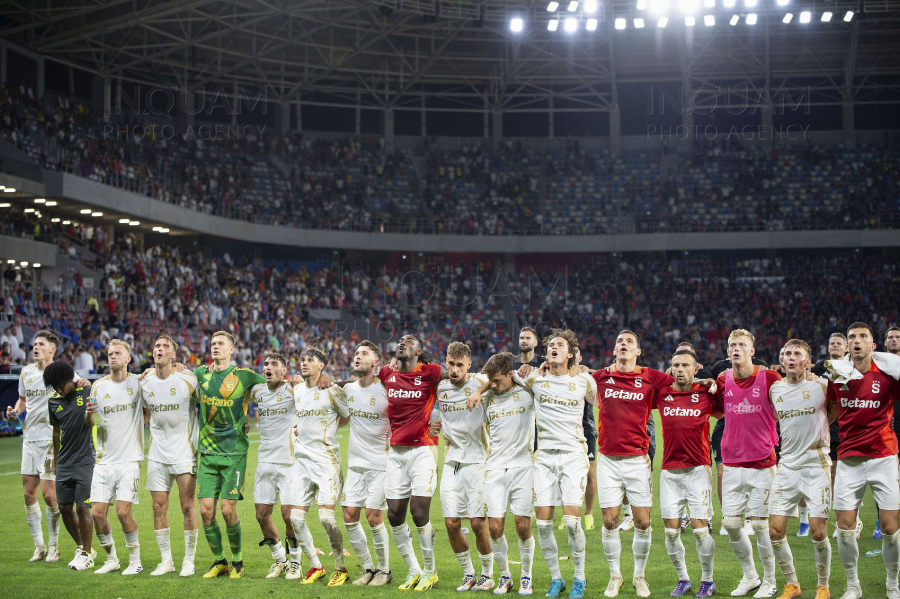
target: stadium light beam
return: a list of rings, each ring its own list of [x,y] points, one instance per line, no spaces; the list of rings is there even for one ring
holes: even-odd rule
[[[586,0],[584,4],[584,13],[594,13],[598,11],[599,4],[597,0]]]
[[[636,8],[639,10],[645,10],[647,7],[647,0],[637,0],[637,3]]]
[[[714,26],[715,24],[715,17],[712,15],[705,15],[704,18],[704,24],[708,27]]]
[[[704,6],[707,8],[714,8],[715,6],[715,0],[704,0]]]
[[[696,12],[699,3],[698,0],[680,0],[680,7],[682,12],[687,14],[691,14]]]
[[[46,199],[42,198],[35,198],[34,203],[38,204],[42,204],[46,203]]]
[[[616,18],[615,21],[615,28],[618,30],[624,30],[626,27],[626,19],[624,18]]]
[[[645,24],[643,19],[641,18],[635,18],[634,21],[634,26],[637,30],[638,29],[644,28]]]
[[[746,16],[746,24],[751,26],[757,24],[757,14],[753,13],[751,13]]]
[[[691,16],[687,16],[689,17],[685,17],[685,24],[687,27],[691,27],[695,26],[696,22],[695,17]]]
[[[659,21],[658,22],[658,27],[660,28],[664,28],[666,27],[668,22],[668,18],[666,17],[660,17]]]
[[[780,6],[785,6],[789,4],[789,0],[777,0],[777,5]]]
[[[735,6],[736,2],[735,0],[723,0],[723,6],[727,8],[732,8]]]
[[[833,16],[833,13],[827,11],[822,14],[821,21],[824,22],[830,22]]]
[[[89,209],[81,209],[80,212],[80,214],[90,214],[91,212],[91,210]]]
[[[554,1],[555,2],[549,2],[547,9],[548,12],[553,12],[557,10],[559,6],[559,3]]]
[[[758,0],[744,0],[744,3],[746,7],[751,8],[755,7],[758,3]]]
[[[510,27],[511,31],[517,33],[523,31],[524,21],[520,18],[517,17],[510,20]]]
[[[793,17],[792,13],[786,13],[783,18],[783,23],[787,24],[790,23]]]
[[[577,10],[579,3],[577,0],[572,0],[568,5],[567,10],[570,12],[574,12]]]
[[[126,224],[130,222],[130,219],[128,218],[123,218],[118,221],[121,224]]]
[[[597,28],[597,19],[588,19],[586,22],[586,30],[591,31],[595,31]]]
[[[48,201],[47,203],[46,201],[46,206],[50,207],[58,205],[56,201]]]
[[[731,26],[734,26],[738,23],[740,19],[739,15],[733,15],[730,20],[730,22],[729,22]]]
[[[0,203],[0,208],[7,208],[11,207],[11,204],[9,203]]]
[[[556,31],[558,27],[559,22],[557,19],[553,19],[548,22],[547,30],[552,31]]]
[[[845,22],[849,22],[853,19],[854,15],[854,11],[847,11],[843,19]]]
[[[567,33],[574,33],[577,29],[578,23],[577,19],[573,18],[567,18],[564,22],[564,28]]]
[[[805,24],[810,22],[811,20],[811,13],[808,11],[803,11],[800,13],[800,17],[799,19],[800,23],[804,23]]]
[[[94,217],[102,217],[103,215],[103,213],[99,211],[95,212],[91,212],[91,216]]]

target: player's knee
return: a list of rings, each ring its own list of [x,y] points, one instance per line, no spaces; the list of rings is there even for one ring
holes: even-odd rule
[[[266,510],[259,507],[257,507],[255,514],[257,521],[261,524],[266,520],[267,512]]]
[[[445,526],[449,534],[455,534],[461,532],[461,519],[457,518],[445,518]],[[474,522],[473,527],[474,529]]]
[[[410,510],[413,521],[416,526],[423,526],[428,523],[429,519],[429,510],[423,506],[415,505],[416,506],[411,506]]]
[[[620,523],[618,516],[605,516],[603,520],[603,524],[606,529],[611,531],[617,529]]]
[[[383,523],[383,514],[377,513],[367,512],[366,517],[370,528],[375,528],[379,526]]]
[[[131,520],[132,512],[130,506],[125,507],[117,507],[116,514],[119,521],[123,524]]]
[[[520,521],[516,522],[516,527],[517,535],[521,538],[526,538],[531,532],[531,523],[530,519],[526,521]],[[503,534],[503,528],[501,524],[497,538]]]
[[[101,508],[101,504],[94,504],[90,507],[89,512],[92,518],[96,520],[104,520],[106,517],[106,512],[107,506],[104,504]],[[79,508],[79,514],[81,511]]]
[[[650,528],[650,522],[649,518],[640,518],[634,517],[634,525],[636,529],[641,530],[646,530]]]
[[[770,525],[769,530],[770,539],[773,541],[777,541],[783,539],[785,536],[785,531],[782,529],[778,529]]]
[[[55,506],[56,500],[55,494],[52,490],[48,490],[41,493],[46,506]]]
[[[495,539],[499,539],[504,533],[504,522],[489,522],[489,531],[491,538]],[[520,528],[517,523],[517,533],[520,533]]]
[[[184,517],[186,519],[194,520],[196,517],[196,508],[194,502],[190,502],[181,504],[181,510]]]
[[[743,517],[739,516],[725,516],[722,520],[723,527],[727,530],[734,530],[739,529],[743,527]]]
[[[26,505],[33,505],[37,500],[37,496],[36,492],[31,491],[27,490],[24,490],[23,493],[24,500]]]

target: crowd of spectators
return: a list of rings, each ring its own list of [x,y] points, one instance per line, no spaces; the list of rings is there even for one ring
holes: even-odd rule
[[[620,221],[592,218],[594,214],[635,216],[634,231],[778,230],[895,227],[900,193],[900,149],[889,145],[850,148],[826,147],[808,143],[771,150],[705,141],[692,156],[680,155],[662,176],[660,150],[614,157],[603,151],[586,151],[576,141],[554,151],[525,150],[520,142],[506,141],[494,150],[483,143],[467,144],[449,151],[429,150],[424,157],[424,173],[415,173],[413,157],[406,151],[385,152],[383,138],[310,139],[301,134],[204,138],[192,133],[161,134],[161,128],[105,125],[86,103],[62,96],[37,98],[30,89],[1,87],[0,92],[0,134],[49,169],[63,170],[191,209],[232,218],[307,228],[491,235],[518,234],[588,234],[620,232]]]

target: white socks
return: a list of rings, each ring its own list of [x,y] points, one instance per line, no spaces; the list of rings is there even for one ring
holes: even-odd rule
[[[830,540],[826,534],[825,540],[814,542],[816,567],[818,576],[818,586],[829,587],[830,571],[832,555]]]
[[[464,576],[467,575],[474,575],[475,573],[474,567],[472,563],[469,551],[467,551],[456,553],[454,554],[462,570]]]
[[[359,560],[364,570],[375,570],[368,547],[368,542],[360,521],[344,524],[347,531],[349,542],[354,549]]]
[[[170,540],[170,528],[163,529],[154,530],[161,557],[161,562],[173,563],[173,559],[171,551]]]
[[[435,574],[434,547],[434,530],[430,521],[423,526],[417,526],[417,534],[423,558],[423,569],[426,574]]]
[[[538,538],[545,561],[550,571],[551,579],[561,578],[558,556],[558,547],[553,530],[554,526],[552,520],[537,520]]]
[[[108,559],[117,560],[116,548],[114,542],[112,538],[112,534],[99,534],[98,532],[97,537],[99,542],[101,546],[107,554]]]
[[[129,563],[140,564],[140,547],[138,535],[138,531],[136,530],[131,533],[125,533],[125,545],[129,553]]]
[[[739,561],[743,571],[743,578],[749,580],[755,580],[759,578],[756,571],[752,552],[752,548],[749,538],[744,529],[742,516],[733,517],[727,515],[723,520],[723,524],[729,537],[729,541],[735,554]]]
[[[900,569],[900,538],[900,529],[891,535],[883,535],[882,541],[883,541],[882,553],[887,572],[887,578],[886,585],[888,589],[898,589],[898,569]]]
[[[291,562],[301,564],[301,559],[302,551],[300,547],[299,542],[296,536],[292,537],[287,537],[287,547]]]
[[[307,512],[297,508],[293,508],[290,513],[290,518],[295,535],[303,551],[307,556],[310,561],[310,567],[318,569],[322,567],[317,554],[311,534],[306,523],[306,518]]]
[[[482,570],[482,574],[493,578],[493,569],[494,555],[493,553],[485,554],[484,555],[479,553],[479,558],[481,562]]]
[[[531,578],[535,544],[534,538],[533,536],[526,540],[519,539],[518,544],[520,554],[521,566],[521,576]]]
[[[751,525],[756,536],[758,552],[763,566],[763,580],[770,583],[775,584],[776,582],[775,557],[769,532],[768,519],[764,520],[751,520]]]
[[[701,565],[701,581],[708,582],[713,582],[715,547],[715,543],[707,528],[705,527],[698,529],[694,529],[693,533],[695,537],[697,551]]]
[[[651,543],[651,532],[649,528],[642,530],[635,527],[633,539],[633,551],[635,562],[634,577],[644,576],[645,572],[646,564],[648,560]]]
[[[838,528],[838,551],[845,573],[847,581],[847,587],[860,587],[858,576],[858,570],[859,550],[856,538],[856,529],[846,530]]]
[[[346,571],[344,560],[343,547],[343,539],[342,534],[336,520],[334,509],[320,508],[318,512],[320,521],[328,537],[329,542],[335,561],[335,570],[340,571]]]
[[[505,534],[498,539],[491,539],[491,543],[493,550],[494,560],[500,573],[500,576],[506,576],[511,578],[511,574],[509,570],[508,559],[508,543]]]
[[[371,529],[376,560],[377,560],[376,567],[380,570],[385,572],[390,571],[389,560],[389,537],[384,521],[376,527]]]
[[[677,574],[678,580],[690,580],[685,561],[685,548],[681,539],[681,532],[679,528],[665,528],[665,543],[668,554]]]
[[[39,504],[37,503],[30,506],[25,506],[26,520],[36,548],[40,547],[44,547],[43,534],[41,520],[41,510]]]
[[[581,525],[581,518],[573,515],[563,515],[563,521],[568,533],[568,543],[573,561],[574,567],[574,578],[580,580],[585,580],[585,552],[586,540],[584,532]]]
[[[286,557],[284,545],[280,543],[276,543],[270,547],[270,549],[272,554],[273,560],[277,562],[281,562],[285,561]]]
[[[58,546],[58,540],[60,524],[60,513],[58,507],[48,506],[46,508],[45,516],[48,527],[48,546],[53,547]]]
[[[184,561],[193,564],[196,552],[198,535],[198,529],[184,531],[185,553]]]
[[[621,543],[618,528],[609,530],[604,527],[602,530],[602,542],[605,555],[609,565],[611,577],[621,577],[620,563],[621,547]]]
[[[400,526],[395,527],[391,527],[392,534],[401,556],[409,569],[409,573],[416,574],[422,574],[422,570],[419,564],[413,548],[411,533],[408,525],[405,523]]]
[[[771,542],[775,558],[779,566],[787,584],[792,584],[799,587],[799,582],[794,568],[792,552],[786,538],[782,538]]]

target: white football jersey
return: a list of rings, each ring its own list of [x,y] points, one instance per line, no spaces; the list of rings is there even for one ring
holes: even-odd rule
[[[251,401],[257,404],[259,416],[260,442],[258,453],[258,463],[289,464],[294,463],[294,449],[292,431],[295,413],[294,397],[287,382],[274,389],[269,389],[267,384],[254,385],[251,389]]]
[[[164,464],[187,464],[196,461],[199,429],[197,420],[196,403],[197,379],[191,372],[174,372],[164,379],[158,378],[154,369],[141,383],[142,405],[150,411],[150,433],[151,437],[148,453],[148,460]]]
[[[596,381],[589,375],[583,373],[573,377],[567,374],[560,376],[550,374],[542,375],[536,369],[525,381],[515,373],[515,382],[532,390],[534,394],[535,412],[538,435],[538,450],[554,449],[575,452],[587,452],[587,446],[582,423],[585,399],[596,405],[597,391]]]
[[[533,455],[535,420],[534,397],[531,389],[514,384],[506,393],[496,395],[489,391],[482,399],[483,415],[488,431],[488,454],[486,464],[486,470],[524,467],[533,466]]]
[[[363,388],[357,380],[345,385],[342,392],[346,395],[350,418],[350,431],[348,453],[348,467],[364,468],[368,470],[385,471],[390,437],[390,425],[387,415],[388,403],[384,386],[377,378],[372,384]]]
[[[340,448],[336,439],[339,418],[349,416],[346,398],[340,386],[334,385],[326,389],[308,388],[304,382],[291,389],[295,402],[295,423],[298,429],[298,436],[294,442],[294,452],[296,457],[318,462],[326,462],[341,468]]]
[[[810,381],[804,380],[795,385],[789,384],[786,379],[778,380],[770,389],[770,397],[779,419],[780,429],[780,460],[779,464],[791,468],[801,468],[809,466],[830,467],[830,435],[827,414],[827,401],[826,397],[827,383],[823,378]]]
[[[469,374],[462,385],[457,386],[445,379],[440,382],[437,389],[437,401],[441,414],[442,431],[447,444],[444,456],[445,462],[453,461],[466,464],[485,462],[487,452],[487,430],[483,414],[476,410],[468,411],[467,406],[468,397],[487,381],[487,377],[480,374]]]
[[[52,389],[48,389],[43,383],[43,372],[33,363],[23,367],[19,377],[18,390],[19,396],[25,397],[26,409],[27,413],[23,433],[23,441],[48,441],[52,439],[52,428],[49,423],[48,406],[49,397],[56,392]]]
[[[102,423],[96,428],[96,464],[114,464],[137,461],[142,461],[144,457],[143,448],[144,427],[143,422],[143,406],[140,383],[137,376],[129,373],[122,383],[114,383],[109,375],[94,382],[91,388],[91,396],[98,404],[98,410],[102,417]]]

